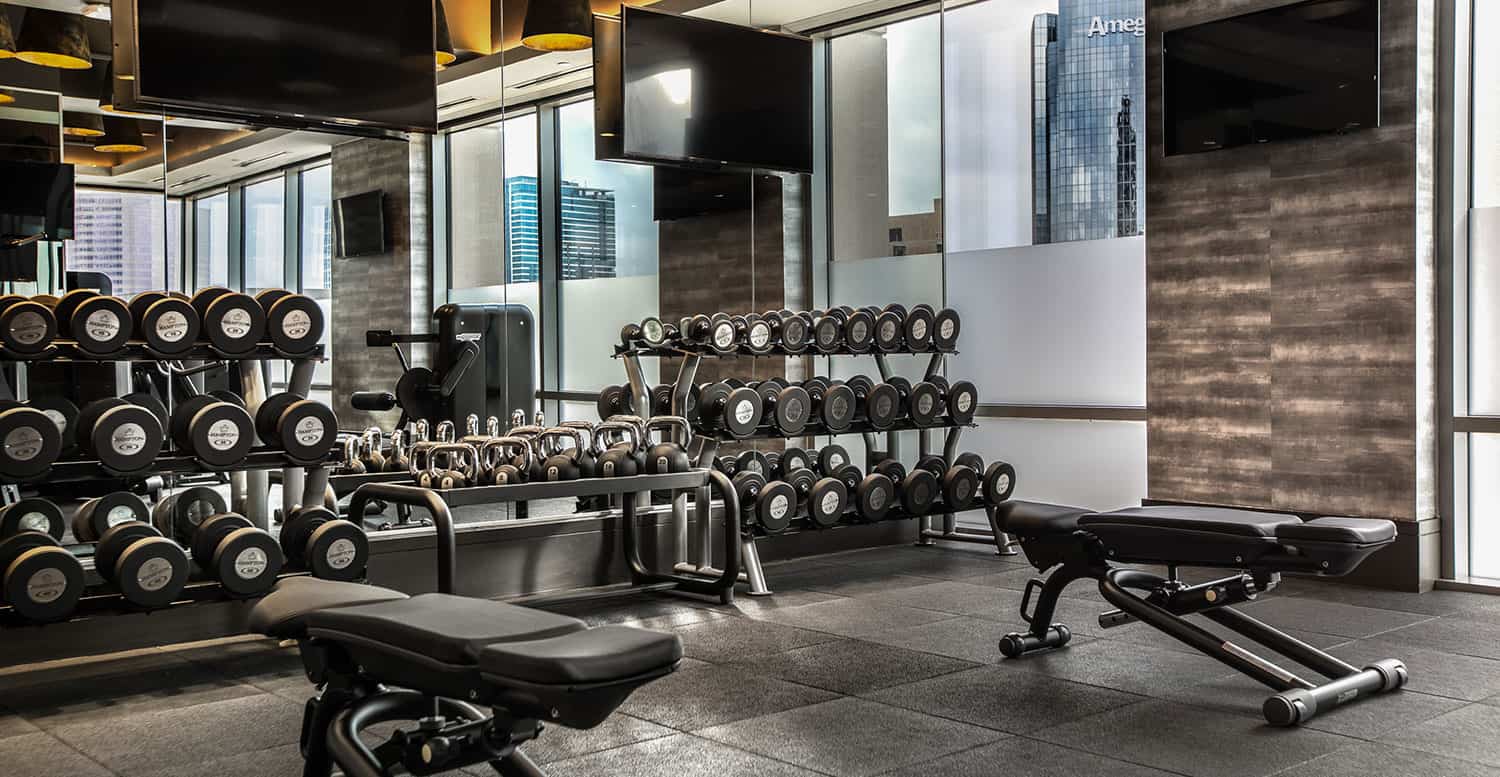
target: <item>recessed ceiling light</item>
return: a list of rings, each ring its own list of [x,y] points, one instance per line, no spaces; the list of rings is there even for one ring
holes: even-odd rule
[[[108,3],[87,3],[83,6],[82,15],[91,18],[99,19],[108,21],[112,19],[112,9]]]

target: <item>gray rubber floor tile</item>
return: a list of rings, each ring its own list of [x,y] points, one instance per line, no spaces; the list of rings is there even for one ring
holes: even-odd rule
[[[1330,649],[1330,653],[1356,666],[1363,666],[1371,662],[1384,659],[1399,659],[1408,666],[1409,678],[1406,688],[1410,690],[1468,701],[1478,701],[1495,694],[1500,694],[1500,661],[1456,654],[1378,638],[1367,640],[1360,640]]]
[[[558,726],[549,726],[539,738],[524,745],[521,750],[538,764],[578,757],[583,755],[678,733],[672,729],[621,713],[616,713],[594,729],[579,730]]]
[[[255,696],[170,709],[156,710],[60,726],[52,731],[57,737],[117,773],[130,777],[148,772],[209,761],[296,742],[299,736],[302,706],[270,693]]]
[[[1356,740],[1305,728],[1279,729],[1247,717],[1164,701],[1150,701],[1119,708],[1035,733],[1036,738],[1114,758],[1196,777],[1262,777],[1327,754]]]
[[[1442,652],[1496,660],[1500,660],[1500,623],[1491,623],[1455,616],[1445,616],[1426,621],[1416,625],[1397,629],[1379,635],[1382,640],[1397,644],[1403,644]]]
[[[785,760],[836,777],[864,777],[899,767],[922,762],[1001,738],[1001,733],[860,699],[845,698],[703,731],[698,734],[749,751]]]
[[[945,581],[884,592],[863,597],[868,601],[936,611],[953,615],[962,615],[1006,622],[1019,620],[1020,592],[991,586],[973,584],[967,581]]]
[[[548,764],[546,770],[548,777],[816,777],[816,773],[772,759],[687,734],[677,734]]]
[[[1500,605],[1496,596],[1471,592],[1442,590],[1435,590],[1420,594],[1354,586],[1314,580],[1298,580],[1291,584],[1294,595],[1322,601],[1429,615],[1446,615]]]
[[[857,694],[955,672],[976,666],[971,662],[854,639],[799,648],[730,664],[757,673],[846,694]]]
[[[1360,743],[1328,754],[1290,768],[1278,774],[1287,777],[1494,777],[1495,770],[1488,766],[1404,748],[1374,743]]]
[[[690,731],[834,699],[838,694],[728,666],[705,666],[681,670],[636,690],[620,710],[633,716],[676,729]]]
[[[887,631],[862,637],[869,641],[979,663],[994,663],[1002,659],[997,646],[999,638],[1007,629],[992,621],[966,617],[958,617],[917,626],[893,628]]]
[[[681,637],[686,656],[714,663],[722,663],[755,656],[781,652],[803,646],[836,640],[839,636],[748,618],[732,617],[691,624],[673,630]]]
[[[1204,655],[1103,639],[1082,643],[1074,642],[1061,649],[1030,654],[1005,661],[1006,665],[1044,674],[1061,679],[1148,696],[1162,697],[1171,692],[1215,679],[1224,673],[1225,665]]]
[[[0,739],[0,772],[10,777],[111,777],[110,771],[47,733],[35,732]]]
[[[44,729],[80,722],[105,720],[123,715],[155,711],[167,711],[202,704],[257,695],[259,690],[195,662],[160,653],[149,653],[121,659],[83,663],[0,678],[0,699],[16,713]]]
[[[1240,608],[1244,613],[1278,628],[1297,629],[1353,638],[1363,638],[1430,619],[1428,615],[1321,601],[1295,596],[1282,596],[1245,604]]]
[[[1408,690],[1365,697],[1357,702],[1323,712],[1305,725],[1310,728],[1360,739],[1376,740],[1391,732],[1413,725],[1464,706],[1465,702]],[[1221,710],[1263,721],[1262,704],[1274,691],[1244,675],[1233,672],[1210,681],[1165,694],[1166,699]],[[1316,682],[1322,680],[1321,676],[1299,669],[1304,677]]]
[[[1415,726],[1405,727],[1386,738],[1386,743],[1421,751],[1435,755],[1464,760],[1487,765],[1493,768],[1500,768],[1500,707],[1478,704],[1473,704],[1434,718]]]
[[[886,773],[883,777],[991,777],[1008,773],[1002,765],[1013,766],[1015,774],[1023,774],[1027,777],[1171,777],[1167,772],[1022,737],[1010,737],[994,743]]]
[[[833,601],[811,604],[799,607],[783,608],[757,613],[754,617],[765,621],[849,637],[858,637],[887,630],[894,624],[913,626],[951,618],[949,614],[926,609],[920,609],[873,601],[862,598],[846,598]]]
[[[1026,733],[1141,701],[1141,696],[1070,682],[1012,668],[1004,664],[974,669],[864,694],[867,698],[929,714],[1011,733]]]
[[[186,763],[160,770],[144,772],[140,777],[295,777],[302,774],[304,763],[298,745],[294,743],[262,750],[247,752],[199,763]]]

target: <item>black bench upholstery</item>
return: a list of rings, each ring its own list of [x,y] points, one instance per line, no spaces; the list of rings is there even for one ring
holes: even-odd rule
[[[331,608],[405,599],[408,595],[390,589],[356,583],[322,580],[310,577],[288,577],[278,583],[273,593],[259,601],[248,616],[247,629],[251,632],[281,639],[299,639],[306,637],[306,618],[311,613]]]
[[[482,648],[493,643],[542,639],[587,629],[586,625],[579,620],[538,610],[480,599],[440,594],[425,594],[414,597],[363,605],[320,610],[306,616],[310,636],[339,641],[357,641],[371,647],[385,646],[425,656],[440,663],[454,665],[476,665]]]
[[[1028,537],[1052,534],[1070,534],[1078,528],[1078,522],[1081,517],[1090,513],[1087,509],[1035,502],[1013,500],[1002,503],[995,508],[996,517],[1001,527],[1007,532]]]

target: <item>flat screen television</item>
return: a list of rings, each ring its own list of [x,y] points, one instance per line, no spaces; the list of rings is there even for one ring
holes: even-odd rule
[[[0,245],[19,239],[39,237],[54,241],[72,239],[74,228],[74,165],[67,164],[15,161],[0,161],[0,210]]]
[[[174,115],[232,119],[270,125],[370,134],[436,130],[435,22],[431,3],[402,0],[114,0],[115,100],[120,107],[161,111]]]
[[[750,211],[752,207],[754,182],[752,174],[743,172],[715,172],[665,166],[653,167],[653,213],[655,221],[670,221],[732,211]]]
[[[1165,32],[1163,38],[1164,153],[1174,155],[1378,127],[1380,122],[1379,67],[1379,0],[1313,0]]]
[[[596,155],[602,159],[707,168],[760,169],[808,173],[812,168],[812,44],[809,38],[625,5],[618,20],[597,15],[595,32],[596,88]]]
[[[335,254],[340,257],[354,257],[385,253],[384,196],[383,191],[375,190],[338,199],[334,202],[333,217],[335,236]]]

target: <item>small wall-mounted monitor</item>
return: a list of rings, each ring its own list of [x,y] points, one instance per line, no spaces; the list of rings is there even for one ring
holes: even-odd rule
[[[1163,55],[1165,154],[1175,155],[1324,134],[1339,134],[1380,126],[1380,0],[1313,0],[1164,32]]]
[[[384,191],[375,190],[338,199],[334,204],[335,253],[339,257],[356,257],[385,253]]]
[[[74,166],[70,164],[12,161],[0,161],[0,240],[39,238],[54,241],[72,239],[74,228]]]

